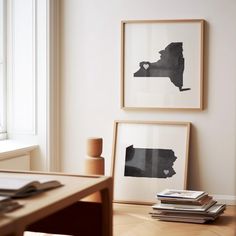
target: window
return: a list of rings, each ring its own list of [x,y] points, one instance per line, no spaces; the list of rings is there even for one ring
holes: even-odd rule
[[[8,139],[9,142],[13,141],[28,145],[36,144],[40,146],[40,151],[35,153],[38,159],[32,157],[32,169],[41,170],[51,170],[58,171],[60,167],[58,156],[59,139],[57,132],[59,112],[58,106],[59,96],[58,65],[59,61],[58,56],[59,1],[55,0],[0,0],[0,139]]]
[[[4,0],[0,0],[0,139],[4,139],[6,135],[6,1]]]

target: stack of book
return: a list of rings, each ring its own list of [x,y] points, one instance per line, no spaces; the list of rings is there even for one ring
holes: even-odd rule
[[[23,205],[17,201],[16,200],[16,199],[21,198],[32,196],[43,192],[47,190],[59,187],[63,185],[59,181],[52,179],[47,179],[43,178],[39,180],[40,179],[37,180],[25,177],[24,178],[14,177],[7,177],[3,175],[1,176],[0,174],[0,217],[1,215],[2,214],[7,213],[22,207]]]
[[[224,204],[218,204],[216,200],[215,200],[204,191],[177,190],[172,189],[167,189],[157,194],[157,198],[161,202],[152,206],[153,212],[150,213],[152,217],[160,220],[167,221],[185,222],[198,223],[204,223],[208,221],[212,221],[216,219],[220,215],[225,211],[226,205]]]

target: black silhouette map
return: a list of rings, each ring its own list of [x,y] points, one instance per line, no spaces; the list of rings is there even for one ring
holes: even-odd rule
[[[181,42],[172,42],[163,50],[159,51],[160,55],[160,59],[156,62],[152,63],[148,61],[143,61],[139,63],[140,67],[138,71],[134,73],[134,77],[169,77],[171,82],[177,87],[178,87],[181,92],[183,91],[190,90],[190,88],[183,88],[183,76],[184,70],[185,60],[183,56],[183,43]]]
[[[131,146],[126,147],[125,161],[124,176],[134,177],[138,177],[161,178],[167,178],[171,177],[176,174],[175,170],[173,168],[174,163],[177,158],[174,153],[173,149],[166,149],[138,148],[134,148],[132,144]]]

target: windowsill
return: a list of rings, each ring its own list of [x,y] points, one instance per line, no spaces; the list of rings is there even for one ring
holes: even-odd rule
[[[0,142],[2,140],[6,140],[7,138],[7,133],[2,133],[1,131],[0,136]]]
[[[27,154],[32,151],[39,147],[37,146],[39,145],[30,143],[17,141],[15,140],[4,140],[0,141],[0,160],[2,160],[10,158]]]

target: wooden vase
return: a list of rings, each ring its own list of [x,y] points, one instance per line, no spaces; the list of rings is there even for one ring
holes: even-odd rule
[[[85,160],[85,174],[92,175],[104,175],[105,160],[104,159],[101,155],[102,154],[103,144],[103,139],[101,138],[88,138],[87,141],[87,156]],[[86,200],[91,201],[97,202],[101,202],[101,198],[100,193],[95,193],[86,198]]]
[[[103,139],[101,138],[88,138],[87,141],[87,155],[90,157],[100,157],[102,153],[103,145]]]

